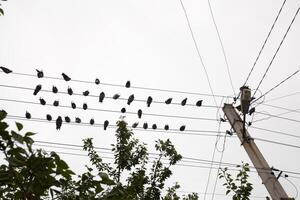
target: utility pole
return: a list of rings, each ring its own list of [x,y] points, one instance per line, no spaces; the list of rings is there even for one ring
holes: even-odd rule
[[[245,123],[240,116],[232,104],[224,104],[223,111],[228,119],[231,126],[237,134],[244,148],[256,169],[262,181],[270,195],[273,200],[286,200],[290,199],[286,193],[282,186],[276,177],[273,173],[267,162],[258,148],[253,139],[245,128]],[[244,120],[245,120],[245,114],[244,115]]]

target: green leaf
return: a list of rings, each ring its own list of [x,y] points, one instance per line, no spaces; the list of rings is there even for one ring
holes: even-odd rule
[[[19,134],[14,131],[11,131],[12,137],[18,142],[22,144],[23,144],[24,140],[23,141],[23,136]]]
[[[28,132],[26,134],[25,132],[25,137],[29,137],[35,135],[37,133]]]
[[[23,129],[23,125],[21,123],[17,122],[15,122],[17,127],[18,131],[21,131]]]
[[[1,110],[0,113],[0,121],[1,121],[7,116],[7,112],[3,110]],[[2,11],[3,13],[3,11],[0,7],[0,13]]]
[[[5,14],[4,13],[4,12],[2,8],[0,8],[0,16]]]

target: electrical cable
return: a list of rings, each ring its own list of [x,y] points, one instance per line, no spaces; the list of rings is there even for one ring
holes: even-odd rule
[[[144,90],[154,91],[165,92],[182,94],[186,94],[204,96],[214,96],[211,94],[201,93],[193,92],[181,91],[177,90],[165,89],[156,88],[146,87],[136,86],[132,86],[129,88]],[[125,86],[120,84],[116,84],[100,82],[99,85],[102,85],[116,87],[120,87],[124,88]],[[36,77],[37,79],[37,76],[32,74],[22,73],[17,72],[13,72],[9,74],[12,74],[21,76]],[[91,84],[95,84],[95,82],[91,81],[81,80],[71,79],[70,82],[74,82]],[[55,77],[49,76],[45,76],[42,78],[48,79],[64,81],[64,79],[62,78]],[[233,98],[232,96],[218,95],[216,95],[214,94],[215,97],[222,97],[229,98]],[[1,71],[0,71],[0,73],[5,73]]]
[[[266,75],[270,68],[276,56],[279,51],[279,50],[281,47],[290,29],[297,16],[300,9],[300,7],[299,7],[296,12],[289,26],[280,43],[278,47],[275,52],[275,53],[272,58],[264,74],[258,85],[254,94],[252,95],[255,96],[256,92],[260,86],[262,82],[266,76]]]
[[[275,130],[272,130],[264,128],[253,126],[249,127],[255,129],[260,130],[261,130],[273,133],[275,133],[279,134],[293,137],[298,138],[300,138],[300,136],[293,134],[288,133]]]
[[[284,110],[291,112],[300,113],[299,109],[300,110],[300,108],[298,109],[294,109],[286,108],[281,106],[277,106],[264,103],[262,105],[274,108],[276,108]]]
[[[252,120],[252,123],[259,122],[266,120],[268,120],[272,118],[272,116],[270,116],[256,120]],[[300,109],[296,109],[297,110],[288,111],[277,114],[276,115],[276,116],[280,116],[294,112],[297,112],[299,110],[300,110]]]
[[[296,194],[293,199],[297,199],[298,195],[298,191],[299,192],[295,184],[290,180],[288,178],[284,177],[285,179],[286,180],[293,186],[296,192]]]
[[[217,121],[216,119],[212,118],[208,118],[192,117],[176,115],[169,115],[150,113],[143,113],[143,115],[148,116],[164,117],[173,118],[187,119],[198,120],[213,121]],[[36,102],[26,101],[10,99],[6,99],[0,98],[0,101],[14,102],[19,103],[32,104],[37,105],[41,105],[40,103]],[[116,110],[101,109],[91,108],[86,109],[89,110],[94,111],[107,112],[123,114],[120,111]],[[63,105],[59,105],[59,107],[72,109],[72,107],[70,106]],[[133,115],[137,115],[137,112],[128,112],[128,111],[125,113]],[[47,104],[47,103],[43,106],[51,106],[56,107],[51,104]],[[75,109],[84,109],[79,107],[78,107]]]
[[[211,83],[209,77],[208,72],[205,66],[201,55],[200,52],[198,45],[195,38],[193,30],[191,26],[191,24],[189,18],[187,14],[187,12],[183,3],[182,0],[180,0],[181,6],[185,16],[189,29],[191,35],[195,48],[196,51],[200,61],[201,65],[203,68],[204,69],[208,84],[209,84],[209,87],[216,106],[218,106],[216,99],[216,97],[213,91]]]
[[[214,26],[216,30],[219,42],[221,46],[222,51],[226,66],[229,79],[230,83],[234,96],[236,96],[235,90],[233,84],[231,73],[229,67],[228,61],[225,50],[220,34],[214,15],[210,1],[211,0],[208,0],[208,3],[210,12],[213,22]]]
[[[243,85],[244,86],[247,84],[247,80],[248,82],[250,76],[253,71],[255,66],[256,66],[257,61],[258,61],[261,54],[270,36],[271,32],[272,32],[275,25],[279,17],[284,6],[286,2],[286,0],[284,0],[276,17],[272,25],[270,30],[269,31],[267,36],[263,43],[263,45],[262,45],[257,57],[256,58],[254,63],[246,79],[246,80]]]
[[[265,101],[265,103],[274,101],[285,98],[296,95],[299,95],[300,93],[300,91],[299,91],[297,92],[296,92],[289,94],[278,97],[273,98]]]
[[[256,114],[259,114],[272,117],[275,118],[286,120],[294,122],[300,123],[300,120],[293,119],[289,118],[283,117],[276,115],[269,114],[257,111],[256,110]]]

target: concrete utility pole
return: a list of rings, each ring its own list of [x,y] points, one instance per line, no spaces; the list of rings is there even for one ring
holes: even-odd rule
[[[273,174],[271,169],[262,154],[246,129],[244,129],[244,125],[245,125],[240,116],[235,109],[231,104],[224,104],[223,110],[232,127],[237,134],[245,150],[250,158],[258,173],[262,181],[270,195],[273,200],[286,200],[290,199],[286,193],[282,186],[274,174]]]

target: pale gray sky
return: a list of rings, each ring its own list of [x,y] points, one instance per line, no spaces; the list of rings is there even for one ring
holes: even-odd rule
[[[45,75],[59,77],[63,71],[73,79],[92,81],[97,77],[103,82],[124,85],[129,79],[133,86],[167,89],[210,94],[205,72],[200,62],[179,0],[150,1],[142,0],[79,1],[75,0],[53,1],[23,0],[2,2],[6,15],[0,18],[0,65],[21,73],[35,74],[35,68],[44,70]],[[265,38],[282,4],[283,0],[221,1],[212,0],[211,4],[227,56],[235,91],[243,84]],[[207,1],[183,0],[198,46],[209,76],[214,93],[221,95],[233,95],[219,41],[211,17]],[[72,100],[79,105],[86,101],[91,108],[111,110],[119,110],[125,106],[128,111],[135,112],[140,108],[146,113],[187,116],[201,118],[216,118],[217,109],[211,108],[174,105],[154,104],[148,109],[143,102],[134,102],[129,106],[123,101],[106,100],[100,105],[97,98],[40,92],[37,96],[32,96],[32,91],[8,88],[0,86],[1,98],[37,102],[39,97],[43,97],[50,103],[58,99],[62,105],[69,105]],[[7,75],[0,73],[0,84],[33,88],[38,84],[42,84],[44,89],[51,89],[54,84],[61,91],[65,91],[70,85],[77,94],[87,89],[96,96],[102,90],[109,96],[119,92],[124,99],[134,92],[136,99],[146,99],[150,94],[156,101],[163,101],[170,97],[177,103],[187,97],[190,104],[202,99],[204,105],[214,105],[213,99],[208,96],[153,91],[69,82],[14,75]],[[75,144],[82,144],[82,138],[94,137],[95,147],[109,147],[114,141],[114,128],[105,132],[100,128],[63,125],[61,131],[56,131],[53,124],[24,121],[26,129],[37,132],[35,140]],[[297,17],[260,88],[263,93],[294,72],[299,69],[300,33],[300,19]],[[185,134],[159,133],[147,131],[134,131],[140,140],[148,144],[149,150],[153,152],[154,140],[170,138],[182,156],[211,160],[216,137]],[[35,118],[45,118],[46,114],[79,117],[86,123],[92,116],[98,124],[108,119],[113,125],[122,113],[114,113],[64,108],[1,101],[0,108],[5,109],[11,115],[23,116],[27,109]],[[257,86],[296,11],[300,5],[299,1],[289,0],[285,5],[259,61],[250,78],[248,84],[253,90]],[[257,141],[259,147],[270,165],[283,170],[299,172],[300,167],[299,154],[300,149]],[[174,176],[168,182],[168,186],[177,181],[182,185],[181,191],[198,191],[201,200],[207,184],[209,168],[174,166]],[[150,116],[145,116],[140,120],[134,115],[127,114],[126,119],[130,125],[135,121],[153,123],[157,123],[159,128],[169,123],[171,129],[178,129],[180,125],[185,124],[188,130],[218,130],[218,121]],[[299,74],[266,96],[265,104],[299,110]],[[299,111],[281,115],[296,121],[273,118],[253,123],[253,126],[299,135],[300,116]],[[242,161],[251,162],[235,136],[227,139],[223,162],[238,163]],[[252,136],[300,146],[300,139],[250,128]],[[62,154],[63,158],[70,163],[71,168],[78,172],[83,170],[89,158]],[[255,188],[252,195],[259,197],[268,195],[257,174],[250,173]],[[277,115],[287,111],[262,104],[257,107],[257,111]],[[297,193],[289,182],[281,178],[280,181],[291,197]],[[212,193],[217,171],[213,169],[207,193]],[[223,181],[217,181],[216,194],[224,194]],[[84,154],[84,152],[45,147],[45,149]],[[218,105],[233,100],[216,97]],[[228,123],[221,123],[220,131],[229,129]],[[300,179],[289,178],[299,189]],[[214,200],[230,199],[230,197],[215,195]],[[256,113],[253,120],[258,120],[267,116]],[[294,95],[276,100],[271,99],[294,93]],[[215,161],[220,159],[221,153],[216,151]],[[209,167],[209,164],[192,163],[196,165]],[[223,138],[217,145],[222,148]],[[212,195],[207,195],[205,199],[212,199]]]

